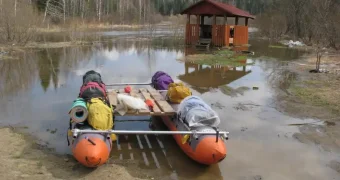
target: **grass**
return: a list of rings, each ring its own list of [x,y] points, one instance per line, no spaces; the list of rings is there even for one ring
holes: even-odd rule
[[[248,87],[243,86],[235,89],[226,85],[222,86],[219,87],[219,88],[223,94],[233,97],[236,97],[238,94],[243,95],[245,91],[247,91],[251,89]]]
[[[189,62],[196,63],[194,64],[209,65],[215,65],[228,66],[232,66],[234,67],[239,66],[250,65],[250,63],[246,64],[243,62],[247,60],[247,56],[243,55],[237,54],[233,51],[226,49],[224,50],[216,51],[210,54],[199,54],[189,55],[185,57],[184,61]]]
[[[339,80],[333,78],[331,79],[325,80],[325,78],[315,78],[315,77],[311,80],[307,80],[294,82],[294,86],[293,84],[289,89],[290,92],[301,101],[306,104],[309,104],[315,106],[324,107],[328,109],[337,114],[340,114],[340,93],[338,89]]]
[[[269,48],[273,48],[286,49],[287,47],[287,46],[273,45],[269,45]]]

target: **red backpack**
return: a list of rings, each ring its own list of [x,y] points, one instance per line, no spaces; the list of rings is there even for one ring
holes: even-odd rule
[[[79,96],[80,97],[84,99],[89,99],[97,97],[101,97],[106,98],[107,94],[107,92],[106,87],[104,83],[100,83],[91,81],[91,82],[86,83],[81,86]]]

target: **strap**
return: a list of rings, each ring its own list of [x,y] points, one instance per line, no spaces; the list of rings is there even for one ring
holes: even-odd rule
[[[72,119],[70,118],[69,124],[69,128],[67,130],[66,136],[67,134],[67,141],[69,147],[70,145],[68,134],[68,130],[71,130],[72,128],[72,121],[71,123]]]
[[[67,141],[69,147],[70,145],[70,143],[68,135],[68,130],[70,129],[68,129],[66,134],[67,136]]]
[[[216,131],[216,142],[218,142],[218,141],[219,137],[218,139],[219,135],[219,129],[215,127],[211,127]]]

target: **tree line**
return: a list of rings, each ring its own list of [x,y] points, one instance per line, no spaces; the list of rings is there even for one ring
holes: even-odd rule
[[[56,20],[65,20],[69,17],[78,17],[84,19],[94,19],[98,21],[109,21],[108,19],[116,23],[125,23],[123,22],[132,23],[142,23],[155,21],[155,15],[158,14],[163,16],[176,15],[186,8],[195,3],[201,0],[33,0],[40,11],[45,12],[45,16],[49,16]],[[232,4],[253,14],[262,14],[265,10],[274,0],[259,0],[255,1],[243,0],[216,0],[218,1]]]
[[[325,47],[331,47],[337,49],[340,42],[340,20],[340,0],[284,0],[280,1],[278,0],[272,2],[263,15],[258,16],[257,23],[263,34],[273,39],[280,39],[285,36],[294,37],[295,39],[302,40],[307,43],[314,44]]]

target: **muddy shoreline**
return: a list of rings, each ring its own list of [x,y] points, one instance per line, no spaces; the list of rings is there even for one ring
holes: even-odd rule
[[[340,68],[340,64],[336,60],[340,58],[340,55],[335,55],[331,57],[324,57],[322,60],[322,68],[326,69],[329,73],[311,73],[308,71],[315,68],[315,56],[308,56],[297,61],[291,63],[274,74],[281,80],[274,85],[277,89],[276,98],[276,107],[279,111],[288,115],[294,117],[312,120],[312,123],[290,124],[293,126],[297,126],[301,132],[297,133],[293,133],[293,137],[302,143],[318,147],[323,151],[336,154],[340,152],[340,109],[338,104],[340,99],[339,87],[340,79],[340,74],[337,70]],[[340,173],[340,161],[332,160],[327,166]]]
[[[13,127],[6,127],[4,128],[0,128],[0,134],[2,138],[0,140],[0,147],[7,147],[5,148],[0,148],[0,158],[2,161],[3,166],[0,166],[0,173],[3,179],[13,180],[16,179],[30,179],[35,180],[56,179],[113,179],[111,178],[120,179],[139,179],[131,176],[123,167],[112,163],[108,163],[96,169],[92,169],[86,168],[77,163],[71,156],[65,155],[57,155],[51,150],[36,143],[35,139],[28,135]],[[149,179],[153,178],[139,173],[138,176]]]

